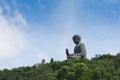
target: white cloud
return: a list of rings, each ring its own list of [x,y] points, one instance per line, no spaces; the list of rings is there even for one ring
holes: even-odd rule
[[[15,11],[14,14],[15,15],[12,19],[11,17],[11,20],[10,20],[13,25],[17,25],[20,26],[18,25],[22,26],[20,25],[25,26],[27,26],[27,23],[22,14],[17,11]]]
[[[24,18],[21,13],[20,14],[17,10],[13,12],[14,14],[14,16],[12,17],[8,14],[9,15],[4,16],[6,15],[3,15],[3,9],[4,8],[0,7],[0,60],[6,59],[10,57],[21,53],[27,46],[27,41],[24,31],[23,31],[19,28],[27,25],[27,24],[26,20]]]

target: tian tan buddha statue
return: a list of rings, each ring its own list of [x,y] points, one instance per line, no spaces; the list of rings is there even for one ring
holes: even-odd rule
[[[68,49],[66,49],[67,60],[68,59],[77,59],[82,58],[80,57],[86,58],[86,49],[84,44],[79,42],[81,42],[81,37],[80,36],[76,34],[76,35],[73,36],[73,41],[76,45],[74,48],[74,53],[72,54],[70,54]]]

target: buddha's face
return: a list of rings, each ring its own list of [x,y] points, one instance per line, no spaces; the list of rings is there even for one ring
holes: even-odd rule
[[[73,40],[76,45],[79,44],[80,40],[81,39],[77,37],[76,36]]]

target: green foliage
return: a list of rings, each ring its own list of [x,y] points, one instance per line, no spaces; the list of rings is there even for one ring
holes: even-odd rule
[[[2,70],[0,70],[0,80],[120,80],[120,53],[119,53],[115,56],[108,54],[101,55],[97,55],[93,58],[90,60],[82,58],[78,60],[71,59],[62,61],[63,62],[58,61],[54,61],[53,57],[50,61],[50,63],[45,63],[45,62],[44,58],[41,63],[33,65],[34,66],[28,66],[24,67],[14,68],[10,70],[6,69]]]

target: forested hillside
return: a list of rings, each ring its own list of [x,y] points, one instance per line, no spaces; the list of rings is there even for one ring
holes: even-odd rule
[[[33,65],[34,66],[28,66],[24,67],[14,68],[10,70],[6,69],[2,70],[0,70],[0,80],[120,80],[120,53],[118,53],[118,54],[114,56],[109,54],[99,55],[95,55],[95,57],[90,60],[88,59],[70,60],[66,60],[59,62],[61,61],[53,61],[55,60],[51,59],[50,63],[45,63],[44,59],[41,63]]]

